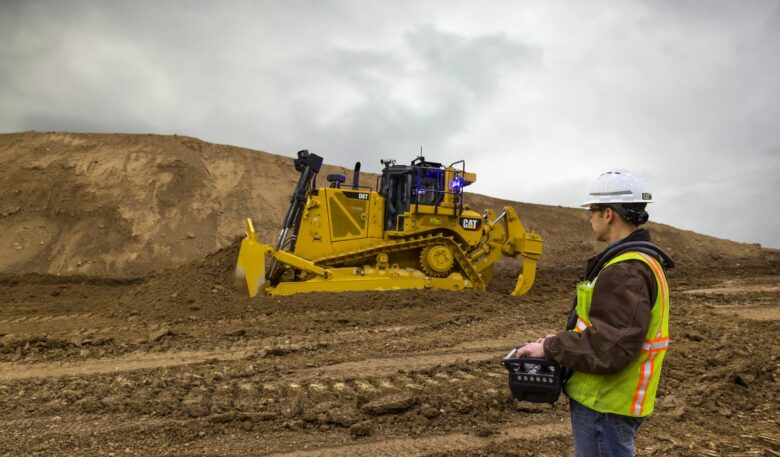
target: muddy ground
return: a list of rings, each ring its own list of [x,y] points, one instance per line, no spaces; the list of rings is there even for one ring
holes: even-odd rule
[[[142,278],[118,279],[5,274],[0,279],[0,455],[102,455],[125,456],[174,455],[470,456],[477,455],[550,456],[572,455],[566,400],[552,406],[517,402],[510,397],[500,359],[511,346],[563,327],[577,270],[542,268],[532,292],[520,299],[508,296],[513,280],[508,262],[501,264],[490,292],[375,292],[248,299],[231,287],[235,244],[199,262]],[[780,265],[772,262],[750,268],[680,269],[672,271],[671,346],[664,367],[656,412],[640,429],[637,454],[665,456],[780,455],[780,306]]]

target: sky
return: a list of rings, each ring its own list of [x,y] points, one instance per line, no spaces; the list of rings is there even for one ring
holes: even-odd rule
[[[428,160],[448,163],[463,159],[479,179],[468,191],[524,202],[576,207],[583,201],[591,182],[604,171],[617,168],[629,169],[649,182],[655,202],[649,206],[651,220],[718,237],[780,249],[780,1],[494,1],[488,2],[403,0],[305,1],[24,1],[0,0],[0,133],[30,130],[178,134],[290,156],[302,148],[323,156],[328,163],[350,167],[360,160],[364,171],[379,172],[381,158],[408,163],[422,151]]]

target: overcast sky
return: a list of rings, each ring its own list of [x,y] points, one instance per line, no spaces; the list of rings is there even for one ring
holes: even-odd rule
[[[379,171],[381,157],[409,163],[422,148],[427,159],[449,163],[462,158],[479,179],[471,191],[514,200],[577,207],[595,176],[610,168],[627,168],[647,178],[657,202],[649,206],[652,220],[711,235],[780,249],[780,1],[493,1],[489,2],[365,1],[22,1],[0,0],[0,132],[35,130],[180,134],[292,156],[303,147],[325,157],[327,162],[348,166],[361,159],[365,171]]]

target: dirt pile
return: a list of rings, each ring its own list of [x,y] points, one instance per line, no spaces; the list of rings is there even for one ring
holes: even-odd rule
[[[290,158],[234,147],[207,143],[189,137],[149,135],[48,133],[27,132],[0,135],[0,271],[103,276],[129,276],[178,265],[196,259],[227,245],[243,232],[243,218],[252,216],[260,233],[266,237],[276,230],[287,208],[291,190],[297,178]],[[346,172],[341,168],[326,167],[324,173]]]
[[[276,235],[298,177],[290,158],[231,146],[211,144],[190,137],[149,135],[48,133],[28,132],[0,135],[0,272],[103,276],[133,276],[202,259],[207,254],[227,246],[243,233],[243,218],[252,217],[263,239],[270,240]],[[465,201],[478,211],[491,207],[498,212],[505,205],[514,205],[528,228],[543,235],[546,250],[540,265],[544,267],[558,267],[576,262],[600,248],[593,240],[583,211],[575,209],[504,201],[470,193]],[[658,242],[680,262],[698,265],[721,261],[739,265],[760,263],[777,251],[764,250],[757,246],[726,241],[653,223],[648,224]],[[351,176],[351,171],[327,166],[321,174],[337,172]],[[362,182],[375,182],[375,175],[363,175]]]

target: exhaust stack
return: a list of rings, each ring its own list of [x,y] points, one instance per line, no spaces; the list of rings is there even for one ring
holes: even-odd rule
[[[358,160],[355,165],[353,176],[353,189],[357,190],[359,186],[359,174],[361,166],[361,164]]]

